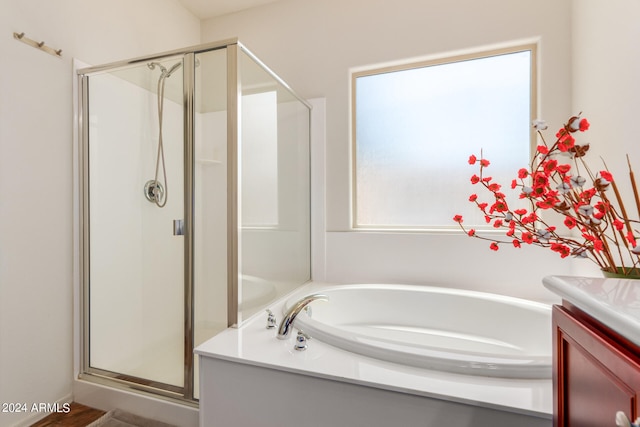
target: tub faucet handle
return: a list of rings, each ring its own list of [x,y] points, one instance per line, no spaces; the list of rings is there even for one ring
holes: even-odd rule
[[[276,317],[270,309],[266,309],[266,311],[268,314],[267,320],[266,329],[274,329],[277,325]]]
[[[294,349],[298,351],[302,351],[306,350],[308,346],[307,343],[307,337],[303,332],[299,331],[296,340],[294,347]]]

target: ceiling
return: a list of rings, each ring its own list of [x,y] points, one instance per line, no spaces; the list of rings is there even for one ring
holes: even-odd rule
[[[255,7],[274,2],[279,0],[179,0],[179,2],[199,19],[206,19]]]

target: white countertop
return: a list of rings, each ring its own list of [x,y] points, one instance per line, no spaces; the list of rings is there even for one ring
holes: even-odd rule
[[[203,357],[209,357],[316,377],[461,403],[548,418],[552,418],[552,380],[529,380],[480,377],[433,371],[396,364],[354,354],[326,344],[317,340],[309,340],[307,351],[299,352],[293,349],[295,334],[288,340],[277,340],[274,329],[265,329],[267,313],[259,313],[246,321],[242,327],[228,329],[197,347],[195,353]],[[321,284],[309,284],[302,287],[296,294],[308,294],[319,288]],[[269,307],[281,320],[283,300]]]
[[[545,287],[602,323],[615,331],[635,344],[640,346],[640,280],[634,279],[619,279],[564,276],[549,276],[542,279]]]

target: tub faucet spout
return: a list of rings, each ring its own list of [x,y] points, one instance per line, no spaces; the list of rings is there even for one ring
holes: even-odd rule
[[[328,301],[328,296],[321,294],[313,294],[305,297],[300,300],[294,304],[291,308],[285,315],[281,323],[277,334],[277,338],[282,340],[287,339],[292,327],[292,323],[300,312],[310,303],[316,300]]]

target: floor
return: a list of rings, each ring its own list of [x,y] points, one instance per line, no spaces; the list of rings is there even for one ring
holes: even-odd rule
[[[32,425],[31,427],[45,427],[54,426],[77,427],[84,427],[90,424],[106,414],[106,412],[76,403],[70,403],[70,411],[67,413],[53,413]]]

